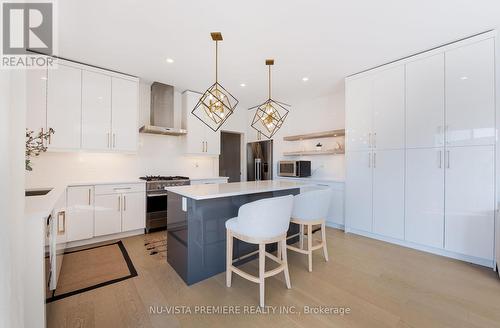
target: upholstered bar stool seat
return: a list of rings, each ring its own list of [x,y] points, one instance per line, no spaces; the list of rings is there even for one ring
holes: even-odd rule
[[[313,251],[322,248],[326,262],[328,259],[328,254],[326,240],[326,234],[325,227],[326,217],[329,209],[331,197],[331,189],[321,189],[302,193],[294,197],[294,205],[290,222],[300,225],[299,248],[288,244],[287,248],[293,251],[308,255],[308,263],[309,271],[312,272],[312,255]],[[312,229],[314,225],[321,225],[321,232],[322,236],[320,244],[313,245]],[[307,240],[308,246],[306,250],[304,247],[304,231],[307,226]]]
[[[260,285],[260,306],[264,306],[265,283],[265,278],[284,272],[287,288],[291,288],[287,259],[286,244],[286,236],[289,226],[293,203],[293,196],[287,196],[264,199],[242,205],[238,212],[238,217],[230,219],[226,221],[226,281],[227,287],[231,287],[232,274],[233,272],[244,278]],[[254,276],[247,273],[233,265],[233,237],[245,242],[259,245],[259,276]],[[278,257],[265,251],[266,244],[278,243]],[[267,257],[278,263],[278,267],[269,271],[265,271],[265,258]]]

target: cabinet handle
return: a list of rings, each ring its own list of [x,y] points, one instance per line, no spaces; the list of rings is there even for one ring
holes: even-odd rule
[[[376,168],[376,154],[374,151],[373,158],[373,168]]]
[[[89,187],[88,192],[88,204],[90,207],[91,203],[91,190]]]
[[[376,137],[377,133],[375,132],[373,135],[373,148],[376,148],[376,142],[377,144],[376,140]],[[375,156],[374,157],[375,159]],[[374,166],[375,168],[375,165]]]
[[[208,141],[205,141],[205,152],[208,152]]]
[[[123,210],[126,211],[126,197],[124,194],[123,199]]]
[[[120,212],[121,208],[121,196],[118,196],[118,212]]]
[[[448,170],[450,167],[450,152],[451,151],[447,150],[447,165],[446,163]]]
[[[202,141],[202,152],[204,152],[204,141]]]
[[[58,213],[57,218],[57,233],[60,234],[64,234],[65,232],[65,226],[66,218],[65,211],[62,211]],[[63,219],[63,226],[61,231],[60,226],[59,220],[62,215]]]
[[[114,132],[113,134],[113,148],[117,147],[116,146],[116,136]]]
[[[107,148],[110,148],[110,134],[108,131],[107,136]]]
[[[439,150],[438,154],[439,160],[439,168],[442,168],[442,150]]]
[[[449,144],[448,132],[449,128],[448,125],[445,125],[445,129],[444,129],[445,131],[444,136],[446,145],[447,144]]]
[[[49,133],[48,139],[48,143],[50,146],[51,142],[51,133]],[[50,129],[49,130],[50,132]]]
[[[371,168],[371,153],[368,153],[369,156],[368,167]]]

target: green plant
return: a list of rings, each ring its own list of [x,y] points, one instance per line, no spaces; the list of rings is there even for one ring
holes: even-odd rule
[[[36,135],[34,135],[34,131],[26,129],[26,139],[25,162],[25,171],[31,171],[33,170],[32,166],[31,159],[38,156],[42,153],[47,151],[47,147],[45,146],[44,141],[49,140],[50,136],[56,132],[50,127],[47,132],[43,132],[43,130]]]

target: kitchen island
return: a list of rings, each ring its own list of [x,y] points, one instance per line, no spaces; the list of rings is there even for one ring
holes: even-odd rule
[[[261,199],[289,195],[299,194],[302,183],[276,180],[239,182],[234,183],[182,186],[167,188],[168,194],[167,222],[168,242],[167,261],[185,282],[190,285],[225,271],[226,261],[226,239],[225,222],[229,219],[237,216],[240,205]],[[233,247],[233,257],[236,266],[254,258],[253,253],[258,249],[258,245],[249,244],[235,239]],[[291,224],[288,235],[296,235],[299,230],[297,225]],[[289,244],[298,241],[298,236],[289,239]],[[275,249],[277,245],[268,245],[268,251]]]

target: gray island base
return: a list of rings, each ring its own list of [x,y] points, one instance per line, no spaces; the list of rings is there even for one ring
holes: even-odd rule
[[[226,237],[225,222],[229,219],[237,216],[240,205],[261,199],[289,195],[295,195],[300,193],[300,184],[292,183],[258,181],[254,182],[232,183],[224,185],[240,184],[244,186],[253,183],[258,187],[264,186],[264,188],[244,188],[238,192],[226,192],[219,190],[212,196],[207,195],[207,190],[197,186],[172,187],[168,189],[168,211],[167,238],[168,242],[167,261],[188,285],[193,284],[226,271]],[[248,255],[258,250],[258,245],[249,244],[235,239],[233,249],[233,260],[237,260],[234,265],[239,265],[255,258],[258,254]],[[298,234],[299,226],[291,223],[288,235]],[[276,244],[269,244],[266,250],[270,252],[276,250]],[[294,243],[298,241],[298,236],[289,239],[287,243]],[[232,186],[228,189],[233,189],[238,186]]]

